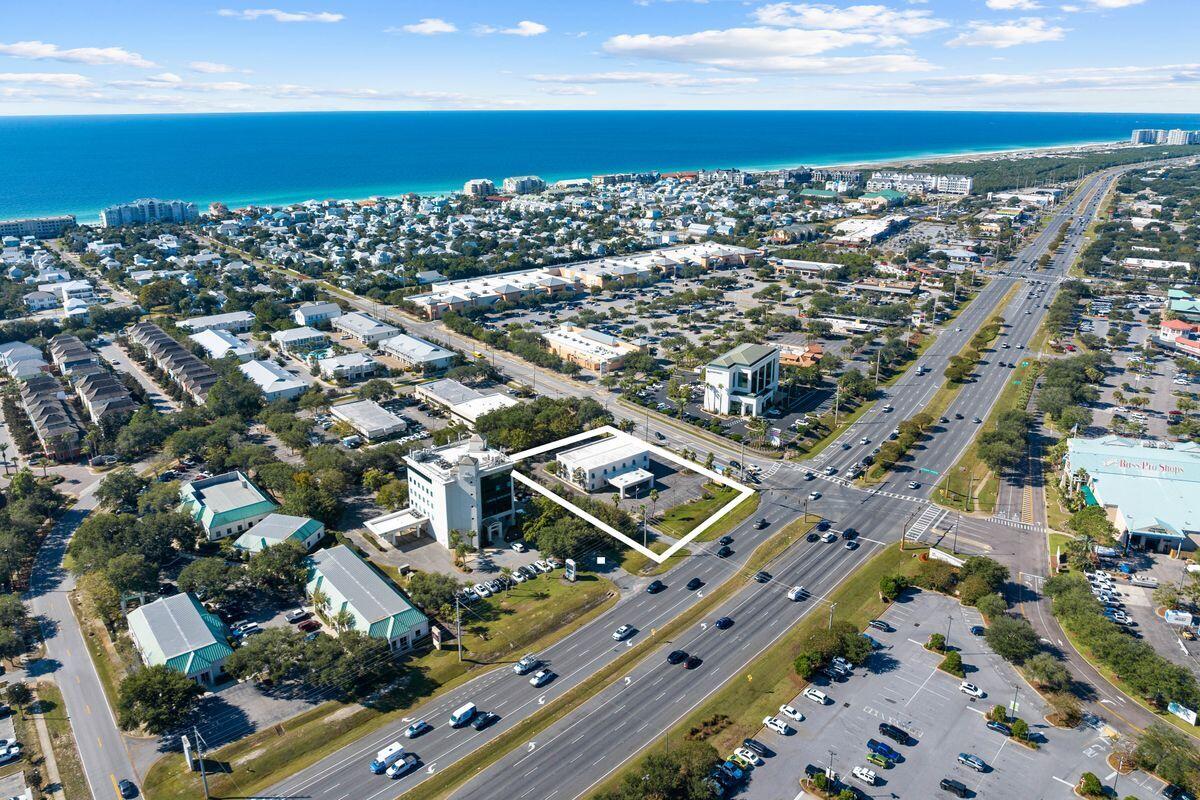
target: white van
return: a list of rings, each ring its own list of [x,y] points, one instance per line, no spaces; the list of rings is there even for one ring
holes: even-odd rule
[[[450,723],[452,728],[459,728],[469,723],[476,713],[477,709],[474,703],[467,703],[453,712],[450,717]]]
[[[807,590],[802,586],[794,586],[787,592],[787,598],[792,601],[797,601],[802,599],[807,594]]]
[[[1132,585],[1150,588],[1157,588],[1159,584],[1158,579],[1152,576],[1143,574],[1136,574],[1129,580]]]
[[[394,741],[382,750],[378,751],[375,758],[370,764],[370,769],[373,774],[381,774],[389,767],[397,761],[403,756],[404,747],[400,742]]]

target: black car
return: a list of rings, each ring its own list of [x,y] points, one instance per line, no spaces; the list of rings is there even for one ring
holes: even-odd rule
[[[759,571],[755,576],[755,580],[760,583],[764,584],[769,582],[772,578],[771,574],[765,571]]]
[[[649,584],[646,588],[646,592],[650,594],[655,594],[662,591],[666,588],[665,584],[656,579]]]
[[[748,738],[743,740],[743,746],[760,756],[765,756],[769,755],[771,751],[764,744],[753,738]]]
[[[668,655],[666,659],[669,664],[677,664],[687,659],[688,655],[684,650],[673,650]]]
[[[816,529],[821,532],[828,530],[830,526],[830,521],[823,519],[817,523]]]
[[[980,625],[971,626],[969,630],[971,634],[976,636],[980,636],[984,635],[986,631],[984,627]]]
[[[963,415],[960,413],[956,413],[955,412],[954,417],[956,420],[960,420],[964,419]]]
[[[805,537],[807,542],[815,542],[819,541],[820,537],[816,532],[811,532]]]
[[[717,552],[718,557],[725,558],[729,556],[733,553],[732,549],[727,546],[722,546]]]
[[[734,540],[732,536],[726,535],[718,539],[720,545],[728,545],[732,544]]]
[[[759,530],[765,529],[770,524],[766,518],[761,518],[755,522],[755,528]]]
[[[477,731],[482,731],[500,719],[499,715],[492,712],[478,712],[471,723],[471,726]]]
[[[1162,796],[1170,800],[1193,800],[1193,796],[1181,787],[1174,784],[1167,784],[1161,791]]]
[[[843,530],[841,535],[843,539],[848,540],[854,539],[858,536],[858,532],[853,527],[848,527]]]
[[[118,782],[118,788],[122,798],[134,798],[138,796],[138,790],[135,784],[131,781],[127,779],[123,779]]]
[[[715,627],[720,630],[724,630],[730,628],[734,623],[733,619],[729,617],[722,617],[715,621]]]
[[[889,723],[881,723],[878,728],[880,735],[887,737],[901,744],[908,744],[912,741],[910,735],[902,729]]]
[[[685,662],[685,668],[690,670],[699,667],[703,663],[702,659],[694,655],[690,655]]]
[[[699,588],[705,584],[701,579],[697,578],[693,578],[687,583],[686,588],[689,590],[695,590]]]
[[[969,791],[965,784],[951,778],[943,778],[939,784],[940,788],[953,794],[961,798],[965,798],[969,796]]]

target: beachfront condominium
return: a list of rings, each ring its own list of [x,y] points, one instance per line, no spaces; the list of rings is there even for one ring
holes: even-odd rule
[[[102,227],[108,228],[128,225],[161,222],[184,223],[196,220],[199,214],[194,203],[178,200],[165,201],[155,198],[142,198],[129,203],[115,205],[102,210],[100,215]]]
[[[1177,129],[1166,130],[1162,129],[1134,129],[1131,134],[1131,144],[1162,144],[1179,146],[1183,145],[1200,144],[1200,131]]]
[[[938,193],[942,194],[969,195],[973,188],[973,178],[961,175],[938,175],[927,173],[904,173],[896,171],[877,171],[872,174],[865,187],[868,192],[892,190],[915,194]]]
[[[703,407],[705,411],[721,415],[762,416],[771,402],[778,387],[780,355],[777,347],[745,343],[738,346],[706,365],[704,369],[704,396]]]
[[[464,185],[462,194],[473,197],[486,197],[496,194],[494,182],[485,178],[468,180]]]
[[[507,195],[518,194],[534,194],[544,191],[547,183],[537,176],[513,176],[504,179],[502,187],[503,193]]]
[[[71,215],[0,220],[0,236],[6,237],[11,236],[21,237],[30,236],[40,239],[60,237],[66,229],[76,226],[76,218]]]

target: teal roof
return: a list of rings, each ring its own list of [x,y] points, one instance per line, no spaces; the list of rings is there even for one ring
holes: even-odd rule
[[[741,366],[750,367],[773,354],[778,348],[750,343],[743,343],[710,362],[708,366],[722,368]]]
[[[1169,306],[1171,311],[1180,314],[1200,314],[1200,301],[1188,297],[1185,299],[1172,299]]]
[[[862,194],[862,198],[880,198],[892,201],[902,201],[908,196],[903,192],[891,189],[885,189],[883,190]]]
[[[1190,442],[1156,442],[1157,446],[1149,446],[1146,442],[1111,435],[1094,439],[1074,438],[1068,440],[1068,465],[1071,472],[1081,469],[1088,475],[1088,486],[1095,501],[1102,506],[1116,508],[1128,530],[1179,537],[1180,531],[1200,532],[1200,445]]]
[[[212,670],[233,652],[226,641],[227,633],[225,626],[218,617],[206,611],[196,598],[189,593],[165,597],[133,610],[127,617],[129,629],[147,665],[163,665],[191,677]]]
[[[319,588],[330,600],[326,612],[332,618],[344,610],[349,611],[355,620],[354,628],[377,638],[392,638],[412,631],[428,622],[427,617],[410,603],[395,586],[343,544],[314,553],[310,560],[310,567],[306,591],[310,595]]]
[[[181,488],[181,509],[188,513],[208,531],[215,527],[221,527],[246,519],[269,513],[278,507],[265,493],[252,483],[246,475],[238,470],[185,484]]]
[[[836,191],[821,189],[805,189],[799,192],[799,196],[806,197],[815,197],[829,199],[835,199],[838,195]]]
[[[300,543],[324,529],[322,522],[306,517],[270,513],[244,533],[239,536],[233,545],[246,551],[255,552],[290,540]]]

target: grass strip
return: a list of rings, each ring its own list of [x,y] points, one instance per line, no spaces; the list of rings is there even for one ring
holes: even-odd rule
[[[57,765],[63,793],[66,798],[85,798],[91,795],[76,746],[73,732],[61,692],[55,683],[48,681],[39,681],[36,691],[43,719],[47,727]]]
[[[569,713],[656,650],[662,644],[694,624],[718,605],[728,600],[750,580],[750,576],[770,563],[807,532],[815,522],[801,518],[794,521],[773,537],[764,542],[752,553],[740,575],[727,580],[692,607],[646,637],[640,644],[601,669],[577,686],[498,737],[455,762],[452,769],[446,768],[399,797],[407,800],[438,800],[448,797],[461,786],[506,754],[519,747]]]
[[[765,716],[777,714],[780,704],[791,703],[808,682],[795,674],[794,659],[811,633],[828,625],[827,615],[808,613],[790,631],[746,667],[744,675],[726,682],[719,690],[688,713],[652,744],[630,758],[623,767],[589,793],[593,797],[616,788],[627,774],[636,770],[643,757],[667,747],[669,742],[685,739],[706,740],[724,754],[740,746],[743,739],[758,734]],[[828,601],[836,603],[835,618],[865,629],[867,621],[880,615],[887,605],[879,597],[880,578],[895,574],[913,575],[919,563],[912,551],[901,551],[898,546],[889,546],[861,566],[829,596]],[[715,718],[728,720],[716,733],[706,734],[703,722]]]
[[[501,605],[517,595],[513,605],[495,610],[494,618],[481,622],[489,631],[485,639],[471,632],[475,624],[464,618],[464,639],[472,637],[471,647],[464,646],[467,661],[459,662],[455,648],[427,652],[409,663],[410,680],[387,698],[371,707],[329,701],[270,728],[256,732],[209,754],[215,768],[208,777],[213,797],[249,797],[262,791],[408,713],[411,709],[473,679],[500,660],[515,653],[545,649],[610,608],[619,599],[610,582],[584,572],[576,584],[540,578],[512,589],[509,598],[501,597]],[[143,780],[143,790],[150,800],[193,800],[201,794],[199,775],[185,771],[181,755],[168,755],[156,761]],[[524,593],[538,601],[524,610],[520,596]],[[575,602],[570,608],[564,608],[564,595],[570,591]],[[586,595],[579,591],[580,586],[589,588]]]

